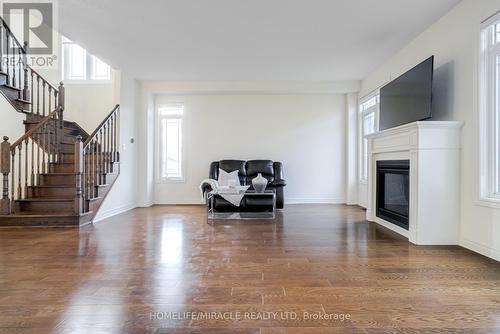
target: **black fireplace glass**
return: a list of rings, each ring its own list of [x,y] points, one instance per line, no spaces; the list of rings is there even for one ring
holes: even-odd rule
[[[389,172],[385,174],[384,181],[385,182],[384,189],[384,208],[395,212],[408,217],[409,211],[409,176],[406,174],[398,174]]]
[[[406,229],[409,229],[409,208],[410,200],[409,196],[410,192],[409,185],[410,187],[409,177],[410,165],[408,160],[390,160],[386,161],[377,161],[376,196],[376,213],[378,217]]]

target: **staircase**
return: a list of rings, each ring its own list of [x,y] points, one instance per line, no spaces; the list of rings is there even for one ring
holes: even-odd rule
[[[116,105],[95,130],[90,135],[76,123],[64,119],[64,87],[62,83],[57,87],[53,86],[27,64],[28,46],[25,42],[22,46],[12,33],[4,20],[0,18],[0,58],[10,60],[0,62],[0,92],[10,103],[16,111],[25,114],[25,134],[11,144],[6,136],[0,146],[0,172],[2,176],[2,196],[0,200],[0,227],[15,226],[19,227],[38,226],[82,226],[92,221],[120,173],[117,129],[119,122],[119,105]]]

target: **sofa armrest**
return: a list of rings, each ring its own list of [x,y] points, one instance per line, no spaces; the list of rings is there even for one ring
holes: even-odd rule
[[[217,161],[215,161],[210,164],[209,174],[209,178],[211,179],[218,180],[218,176],[219,162]]]
[[[209,184],[205,184],[202,186],[202,190],[204,194],[205,194],[213,190],[211,186]]]

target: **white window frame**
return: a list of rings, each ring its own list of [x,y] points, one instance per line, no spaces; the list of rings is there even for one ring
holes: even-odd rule
[[[156,142],[156,159],[155,163],[156,171],[156,179],[157,183],[183,183],[186,181],[185,144],[184,146],[185,138],[184,123],[185,111],[185,101],[182,99],[169,99],[159,97],[156,102],[155,109],[155,121],[156,125],[155,129],[156,135],[155,134]],[[162,119],[181,119],[181,125],[180,152],[181,157],[180,159],[181,169],[180,167],[181,176],[171,177],[162,177],[161,157],[162,139],[161,123]],[[169,105],[183,105],[183,115],[160,115],[160,109]]]
[[[479,160],[479,204],[485,204],[488,206],[500,207],[500,189],[497,189],[500,182],[500,108],[500,89],[499,85],[500,79],[500,72],[495,73],[500,67],[497,63],[500,59],[500,40],[496,33],[496,27],[500,25],[500,12],[481,24],[480,39],[480,44],[478,89],[479,103]]]
[[[359,148],[359,164],[358,168],[359,172],[358,179],[360,183],[366,184],[368,181],[368,173],[369,163],[367,154],[369,153],[364,150],[367,149],[364,144],[365,138],[364,119],[366,115],[373,113],[375,117],[375,127],[374,132],[377,132],[379,128],[379,113],[380,109],[379,90],[377,90],[359,99],[358,123],[359,129],[358,144]],[[373,99],[373,98],[377,98],[377,103],[373,106],[363,111],[363,104],[364,104]]]
[[[62,57],[61,76],[63,81],[69,83],[107,83],[111,82],[112,78],[112,71],[110,66],[104,62],[109,68],[109,77],[104,79],[94,79],[93,67],[96,60],[103,61],[91,54],[87,50],[83,49],[85,53],[85,78],[80,78],[76,79],[66,76],[68,69],[69,64],[66,63],[65,50],[65,45],[71,44],[78,45],[78,44],[64,37],[61,37],[61,59]]]

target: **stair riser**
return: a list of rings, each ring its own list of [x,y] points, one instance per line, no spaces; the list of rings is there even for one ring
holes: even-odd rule
[[[43,185],[62,185],[73,186],[73,188],[76,184],[76,175],[56,175],[47,174],[43,175],[40,175],[40,184]]]
[[[63,163],[59,164],[51,164],[49,167],[49,172],[52,173],[70,173],[74,172],[75,167],[74,164],[70,163],[66,164],[67,163]]]
[[[64,134],[62,139],[64,142],[73,143],[73,146],[75,141],[76,143],[76,134],[75,136],[73,135]]]
[[[64,162],[66,162],[70,163],[70,162],[74,163],[75,159],[75,156],[73,151],[72,154],[64,154],[62,158],[63,163]]]
[[[60,153],[74,153],[75,151],[74,145],[71,145],[61,144],[60,151]]]
[[[75,198],[76,194],[76,188],[66,187],[48,188],[40,187],[28,188],[28,197],[31,198]]]
[[[45,217],[29,218],[21,216],[13,216],[11,217],[3,217],[0,221],[0,226],[3,227],[76,227],[85,225],[89,223],[89,217],[53,217],[49,216]]]
[[[24,201],[22,202],[15,202],[15,212],[48,212],[69,213],[74,213],[74,201],[68,202],[36,202]]]

